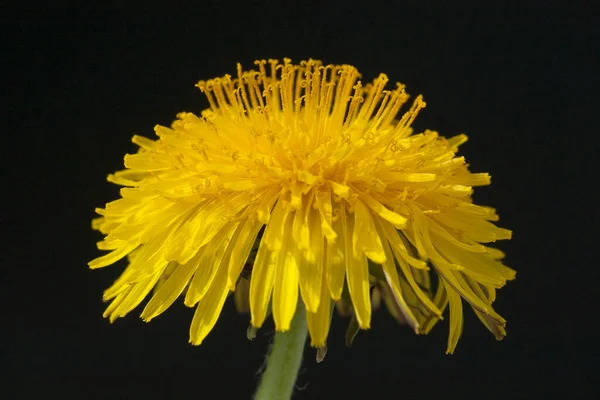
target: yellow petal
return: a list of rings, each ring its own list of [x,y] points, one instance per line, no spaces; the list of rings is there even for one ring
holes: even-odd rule
[[[265,231],[261,244],[261,246],[263,241],[268,246],[271,251],[275,252],[280,250],[282,244],[283,232],[285,221],[289,213],[289,211],[285,205],[284,201],[281,197],[275,206],[269,223]]]
[[[107,177],[107,181],[118,185],[135,187],[140,185],[140,182],[146,177],[147,173],[141,173],[137,171],[129,170],[124,170],[122,171],[118,171],[113,174],[109,174]]]
[[[353,232],[354,224],[353,218],[342,218],[342,225],[346,224],[345,235],[344,234],[345,244],[346,278],[348,283],[348,287],[359,325],[363,329],[370,329],[371,309],[369,287],[369,280],[368,263],[367,259],[364,255],[354,256],[354,252],[358,253],[352,246],[351,232]]]
[[[199,266],[199,261],[202,254],[200,253],[186,264],[177,266],[168,279],[154,295],[143,310],[141,317],[147,322],[164,312],[177,298],[182,293]]]
[[[441,317],[441,312],[422,290],[417,283],[410,268],[405,259],[405,255],[400,252],[399,247],[392,244],[395,243],[402,242],[397,232],[388,222],[379,220],[383,232],[384,231],[392,250],[405,278],[419,299],[425,307],[438,316]]]
[[[506,335],[505,323],[499,322],[489,316],[482,313],[475,309],[474,311],[479,320],[485,325],[488,330],[494,334],[496,340],[502,340]]]
[[[491,184],[491,176],[487,173],[469,173],[467,174],[454,176],[452,177],[448,177],[447,181],[450,183],[455,184],[469,186],[483,186]]]
[[[386,262],[386,256],[377,230],[373,222],[372,216],[364,204],[358,199],[354,206],[354,225],[352,241],[353,251],[354,257],[360,257],[363,253],[375,263],[382,264]]]
[[[235,285],[256,240],[258,234],[263,225],[252,218],[248,218],[238,229],[240,230],[235,245],[232,249],[229,263],[228,276],[228,284],[229,290],[234,291],[235,289]]]
[[[273,288],[275,272],[275,265],[277,261],[277,253],[269,249],[263,236],[258,249],[253,268],[250,284],[250,298],[251,324],[258,328],[262,325],[266,317],[268,305],[270,300]],[[278,226],[274,225],[272,220],[266,228],[265,236],[272,230],[279,230]]]
[[[437,288],[436,293],[433,299],[433,302],[442,313],[444,312],[448,304],[448,299],[446,291],[444,285],[440,283]],[[442,317],[434,314],[429,314],[424,320],[421,324],[422,326],[422,332],[427,335],[431,330],[439,321],[443,319]]]
[[[361,196],[361,200],[363,200],[367,206],[371,208],[377,215],[393,224],[398,229],[404,228],[407,222],[406,218],[390,210],[369,195]]]
[[[132,287],[128,287],[117,295],[106,309],[103,314],[103,318],[109,318],[109,320],[112,324],[118,317],[118,314],[114,313],[114,312],[122,302],[126,298],[130,291]]]
[[[206,293],[212,283],[217,271],[221,268],[227,268],[229,264],[229,257],[233,248],[232,243],[236,242],[239,231],[237,228],[238,223],[230,223],[224,227],[214,239],[214,245],[206,246],[198,262],[199,266],[195,273],[193,278],[190,283],[184,301],[186,306],[191,307],[201,300]]]
[[[350,192],[350,188],[348,186],[334,182],[331,182],[332,188],[334,193],[340,197],[345,199],[349,197]]]
[[[438,272],[443,278],[453,289],[459,293],[461,297],[467,301],[472,307],[486,315],[487,315],[494,319],[499,323],[503,323],[506,321],[492,309],[491,304],[485,300],[478,297],[477,296],[462,277],[460,272],[449,270],[446,266],[440,265],[436,265]]]
[[[315,210],[311,210],[309,215],[308,230],[310,233],[310,243],[308,249],[299,255],[298,263],[300,288],[303,300],[307,311],[312,312],[316,312],[320,304],[323,281],[324,239],[321,229],[319,212]]]
[[[505,253],[502,251],[498,249],[490,247],[486,247],[486,250],[491,257],[495,260],[500,260],[504,258],[505,258]]]
[[[331,195],[329,191],[325,192],[317,192],[315,195],[315,203],[321,215],[321,227],[324,235],[329,242],[336,240],[337,236],[335,232],[332,227],[332,214]]]
[[[441,254],[453,263],[464,267],[463,273],[471,277],[480,283],[497,288],[504,286],[506,279],[498,270],[495,264],[501,264],[484,253],[474,253],[460,249],[441,238],[437,237],[436,246],[439,250]]]
[[[160,273],[157,273],[148,277],[140,282],[135,283],[128,292],[127,296],[123,298],[118,307],[116,307],[112,314],[116,317],[123,317],[140,304],[156,284],[160,277]],[[163,264],[166,266],[166,262]]]
[[[292,237],[292,218],[291,214],[286,223],[283,242],[275,268],[272,304],[275,326],[277,331],[285,331],[289,330],[291,321],[294,315],[298,302],[298,284],[299,274],[297,260],[302,256],[300,252],[297,248]],[[251,279],[254,280],[254,273]]]
[[[133,244],[128,244],[105,255],[97,258],[92,261],[88,263],[89,269],[95,269],[107,266],[114,263],[122,258],[135,249],[139,245],[136,243],[131,243]]]
[[[292,230],[292,236],[295,241],[300,249],[305,250],[310,249],[309,231],[308,216],[311,209],[312,201],[312,191],[310,195],[305,196],[302,203],[304,205],[298,209],[295,213],[293,221]]]
[[[461,231],[476,242],[485,243],[493,242],[497,240],[510,239],[512,234],[509,230],[496,227],[495,225],[481,218],[461,214],[454,212],[456,213],[436,214],[432,214],[431,218],[432,218],[447,228]]]
[[[128,256],[130,263],[123,273],[105,292],[103,298],[105,300],[111,299],[121,292],[124,288],[129,286],[134,283],[144,280],[148,277],[157,274],[160,278],[168,263],[164,257],[165,248],[163,243],[169,232],[166,230],[158,235],[152,240],[139,247]],[[134,253],[136,257],[131,257]]]
[[[444,281],[442,281],[446,290],[449,301],[450,315],[450,325],[449,330],[448,345],[446,353],[448,354],[452,354],[462,333],[463,326],[463,322],[462,299],[458,293]]]
[[[243,194],[236,193],[224,199],[216,199],[212,202],[205,205],[200,212],[181,229],[179,240],[184,242],[183,250],[175,258],[181,263],[186,263],[199,249],[213,241],[215,237],[228,222],[228,218],[223,218],[228,215],[234,215],[245,206],[246,198]]]
[[[471,243],[466,243],[456,238],[445,229],[437,223],[432,219],[429,219],[428,224],[430,231],[438,236],[444,240],[461,249],[461,251],[464,250],[472,252],[486,253],[486,248],[482,245],[478,243],[469,244]]]
[[[392,172],[388,172],[383,175],[385,178],[395,182],[430,182],[436,180],[436,174],[430,173],[410,173]]]
[[[393,297],[403,316],[406,321],[416,333],[419,333],[420,326],[415,316],[406,302],[401,289],[398,272],[395,265],[393,256],[386,239],[382,248],[385,253],[386,259],[382,266],[386,280],[391,290]],[[378,217],[374,219],[374,225],[377,229],[376,234],[379,236],[385,237]]]
[[[325,267],[326,273],[326,281],[333,300],[340,300],[343,288],[345,272],[345,235],[350,234],[343,229],[341,217],[334,221],[333,222],[333,228],[336,233],[337,237],[336,241],[329,242],[326,251],[326,263]],[[340,206],[337,210],[340,211],[340,215],[345,212],[344,206]]]
[[[332,305],[326,285],[322,285],[321,290],[321,300],[318,308],[315,313],[307,311],[307,323],[311,341],[310,345],[313,347],[324,347],[326,344],[326,340],[329,332],[332,313]]]
[[[468,137],[464,134],[460,134],[458,135],[457,135],[447,139],[448,146],[452,148],[456,148],[462,144],[466,143],[468,139]]]
[[[428,271],[430,268],[426,265],[428,264],[410,255],[407,247],[410,247],[410,242],[399,235],[398,231],[386,221],[380,220],[381,226],[389,243],[390,247],[394,250],[394,254],[398,257],[404,260],[412,267],[419,270]],[[403,235],[409,232],[403,231]]]
[[[125,156],[124,161],[126,167],[134,170],[146,172],[159,171],[166,170],[172,168],[171,162],[167,156],[155,153],[139,153],[133,155],[129,154]]]
[[[222,264],[215,276],[213,283],[203,298],[198,304],[190,328],[190,343],[194,345],[200,345],[204,339],[213,328],[220,314],[229,291],[227,285],[227,266]]]
[[[258,220],[263,224],[267,224],[269,221],[271,216],[271,212],[274,204],[281,191],[277,186],[273,186],[266,190],[262,197],[261,202],[257,208],[256,212]]]
[[[134,135],[131,141],[142,149],[148,151],[152,149],[156,143],[156,141],[147,138],[139,135]]]

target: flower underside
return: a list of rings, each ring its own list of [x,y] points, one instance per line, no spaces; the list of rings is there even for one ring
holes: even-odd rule
[[[149,293],[154,293],[141,314],[147,322],[162,313],[183,293],[185,305],[196,308],[190,330],[190,342],[199,345],[215,324],[229,293],[235,290],[255,243],[248,295],[252,327],[261,327],[271,310],[277,331],[288,330],[299,299],[305,304],[312,346],[325,347],[333,303],[345,297],[360,328],[370,328],[372,282],[385,288],[402,318],[418,333],[426,333],[439,320],[448,304],[450,311],[449,353],[453,351],[462,330],[462,300],[466,301],[489,330],[499,339],[505,335],[505,320],[492,309],[496,291],[516,274],[501,263],[502,253],[483,244],[511,237],[511,232],[493,225],[498,219],[494,209],[472,204],[472,187],[490,184],[489,174],[469,172],[463,157],[456,157],[457,147],[468,139],[463,135],[445,139],[432,130],[413,135],[411,124],[425,104],[420,95],[400,118],[399,111],[409,98],[402,84],[386,91],[387,77],[382,74],[370,84],[362,86],[357,69],[348,65],[325,65],[311,59],[294,66],[287,58],[282,65],[274,60],[255,62],[259,71],[243,71],[239,64],[236,78],[227,76],[197,83],[211,106],[199,116],[181,112],[171,128],[156,126],[157,141],[134,135],[133,142],[139,146],[139,153],[125,156],[125,169],[108,176],[108,180],[121,186],[121,198],[96,211],[101,215],[92,226],[106,236],[97,248],[111,252],[90,262],[90,268],[104,267],[126,256],[129,264],[123,273],[103,296],[110,303],[104,315],[112,320],[130,313]],[[431,277],[437,275],[439,282],[432,294]]]

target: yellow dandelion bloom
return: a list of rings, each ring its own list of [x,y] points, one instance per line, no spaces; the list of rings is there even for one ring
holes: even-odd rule
[[[158,316],[183,294],[185,305],[196,308],[190,330],[190,342],[198,346],[215,325],[228,294],[235,291],[252,251],[249,281],[237,302],[248,303],[253,328],[260,328],[271,311],[277,331],[288,331],[299,300],[303,301],[312,346],[325,347],[334,302],[355,317],[357,328],[370,329],[372,305],[383,299],[396,317],[410,325],[416,333],[426,333],[450,306],[448,353],[453,351],[462,330],[462,299],[468,303],[485,326],[499,339],[505,335],[505,320],[492,309],[497,290],[516,275],[499,261],[503,253],[484,244],[511,237],[511,232],[493,225],[499,219],[493,208],[472,204],[473,187],[490,184],[488,173],[470,173],[463,157],[456,157],[458,146],[468,140],[464,134],[447,139],[430,130],[413,135],[412,122],[425,104],[419,95],[405,114],[398,113],[409,97],[400,83],[392,90],[385,89],[389,79],[383,74],[363,87],[358,71],[350,65],[324,65],[315,59],[294,64],[288,59],[256,61],[257,70],[244,71],[238,63],[236,77],[227,76],[197,83],[211,106],[199,116],[181,112],[171,127],[156,126],[157,141],[134,135],[139,152],[125,156],[125,169],[108,176],[109,181],[122,186],[121,198],[96,211],[101,217],[93,221],[93,227],[106,236],[97,247],[111,252],[88,263],[92,269],[107,266],[126,256],[129,262],[124,272],[104,294],[104,300],[111,301],[104,315],[112,321],[127,314],[153,293],[141,316],[146,322]]]

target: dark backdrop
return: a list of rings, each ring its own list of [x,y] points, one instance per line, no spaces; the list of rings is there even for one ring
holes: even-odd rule
[[[371,331],[360,333],[352,350],[342,345],[346,321],[335,316],[329,340],[329,354],[323,363],[315,364],[313,350],[307,351],[297,399],[461,398],[466,399],[594,398],[592,367],[598,364],[595,323],[597,306],[597,202],[592,194],[596,179],[597,127],[599,54],[598,8],[592,1],[566,2],[472,2],[440,8],[432,2],[340,3],[302,1],[267,4],[253,2],[200,1],[185,10],[165,1],[162,6],[93,6],[64,1],[51,6],[4,7],[1,16],[2,111],[2,266],[2,391],[6,399],[36,398],[39,394],[81,399],[167,399],[250,398],[273,328],[268,323],[253,343],[245,339],[248,316],[238,315],[229,301],[215,329],[200,348],[187,345],[191,311],[179,303],[149,325],[132,314],[112,325],[102,318],[102,292],[120,272],[122,265],[91,272],[85,264],[99,254],[94,244],[101,237],[89,228],[94,208],[116,198],[119,188],[104,181],[106,174],[122,167],[123,154],[136,150],[129,140],[133,133],[152,136],[154,124],[169,125],[179,110],[198,112],[208,105],[194,85],[199,80],[234,72],[237,61],[250,68],[255,58],[318,58],[328,63],[349,63],[358,67],[366,81],[385,71],[391,80],[406,83],[411,94],[423,93],[429,105],[417,119],[416,129],[433,128],[448,137],[465,131],[471,140],[461,148],[474,171],[489,171],[494,185],[476,190],[475,201],[497,207],[502,225],[515,231],[513,240],[500,246],[508,253],[507,263],[518,271],[517,279],[498,293],[497,310],[508,319],[508,337],[499,344],[467,309],[464,333],[454,356],[445,356],[447,322],[440,323],[429,336],[415,336],[408,328],[397,325],[384,309],[375,315]]]

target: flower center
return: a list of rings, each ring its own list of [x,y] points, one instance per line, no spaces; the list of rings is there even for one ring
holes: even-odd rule
[[[202,115],[217,136],[224,151],[246,176],[236,189],[251,190],[274,184],[291,192],[291,204],[298,206],[302,203],[300,196],[308,193],[314,188],[331,191],[336,197],[350,199],[355,191],[382,191],[385,187],[384,181],[377,177],[378,173],[394,165],[398,158],[397,151],[411,145],[413,139],[398,143],[412,133],[410,126],[419,111],[425,105],[420,95],[409,110],[398,121],[395,116],[408,98],[403,85],[397,84],[395,91],[384,90],[389,78],[382,73],[373,83],[362,87],[357,69],[348,65],[323,65],[318,61],[310,60],[294,66],[289,59],[284,59],[283,65],[274,60],[264,61],[257,61],[258,71],[243,72],[238,63],[237,78],[233,79],[229,75],[207,81],[201,81],[197,85],[207,96],[210,106]],[[228,176],[228,188],[236,190],[234,176]]]

